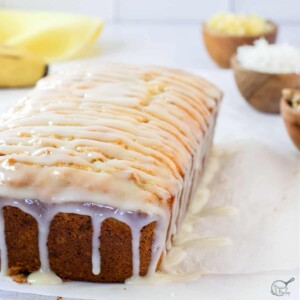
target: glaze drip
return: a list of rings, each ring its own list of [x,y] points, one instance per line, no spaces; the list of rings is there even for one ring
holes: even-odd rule
[[[46,205],[36,200],[2,200],[0,202],[0,210],[2,214],[0,218],[1,225],[0,228],[0,236],[5,237],[4,229],[3,207],[10,206],[16,207],[32,216],[37,220],[39,232],[38,243],[41,266],[39,271],[33,276],[35,283],[39,274],[42,274],[42,283],[45,277],[51,273],[51,269],[48,256],[48,249],[47,244],[51,222],[57,213],[71,213],[90,216],[93,226],[92,249],[92,273],[98,276],[101,272],[100,242],[101,230],[101,225],[107,218],[113,218],[126,224],[130,227],[132,238],[132,249],[133,277],[139,276],[140,264],[140,255],[139,250],[140,244],[141,230],[147,225],[155,221],[160,231],[160,236],[153,244],[151,263],[153,262],[154,267],[154,271],[160,257],[166,237],[168,224],[166,222],[168,216],[163,217],[155,215],[150,216],[146,215],[142,217],[134,214],[129,211],[124,211],[111,207],[87,203],[71,203],[56,205]],[[0,239],[1,259],[1,276],[7,275],[8,265],[5,240]]]
[[[101,272],[101,262],[100,255],[98,255],[98,254],[100,247],[101,227],[103,220],[102,215],[98,215],[94,214],[96,215],[92,218],[93,227],[93,231],[92,250],[92,267],[93,265],[92,271],[94,275],[99,275]],[[99,229],[100,227],[100,231]]]

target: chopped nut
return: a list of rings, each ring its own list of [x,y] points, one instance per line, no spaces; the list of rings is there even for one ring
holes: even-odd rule
[[[290,106],[298,112],[300,112],[300,90],[284,89],[282,92],[283,97],[287,102]]]
[[[291,100],[291,104],[294,109],[300,112],[300,91],[299,93],[295,93],[292,98]]]
[[[283,89],[282,91],[282,95],[284,99],[289,100],[290,100],[292,95],[292,91],[289,89]]]

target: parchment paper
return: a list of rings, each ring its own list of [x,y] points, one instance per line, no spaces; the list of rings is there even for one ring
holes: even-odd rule
[[[233,242],[217,247],[207,246],[197,247],[193,245],[187,249],[188,255],[177,268],[189,272],[202,270],[209,274],[238,274],[280,270],[290,270],[298,268],[299,250],[299,214],[300,186],[299,165],[292,159],[276,152],[260,142],[253,141],[233,142],[215,146],[212,159],[218,160],[219,169],[209,185],[210,195],[209,200],[200,214],[200,218],[195,224],[193,232],[198,238],[221,237],[228,238]],[[236,213],[226,215],[227,207],[237,209]]]

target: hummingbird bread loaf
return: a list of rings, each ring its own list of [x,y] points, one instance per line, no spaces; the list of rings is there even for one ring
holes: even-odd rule
[[[2,117],[0,132],[0,241],[2,276],[24,274],[34,283],[56,279],[101,282],[123,282],[128,278],[153,274],[172,245],[172,240],[183,220],[185,212],[199,182],[209,155],[218,109],[222,94],[215,86],[199,77],[182,71],[160,67],[107,63],[95,63],[62,68],[39,81],[36,87],[8,113]]]

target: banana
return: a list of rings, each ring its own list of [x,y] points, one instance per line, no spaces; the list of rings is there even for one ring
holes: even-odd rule
[[[48,66],[42,58],[38,57],[27,51],[22,49],[18,49],[13,47],[8,46],[0,45],[0,87],[4,87],[8,88],[32,86],[42,77],[47,75],[48,71]]]

